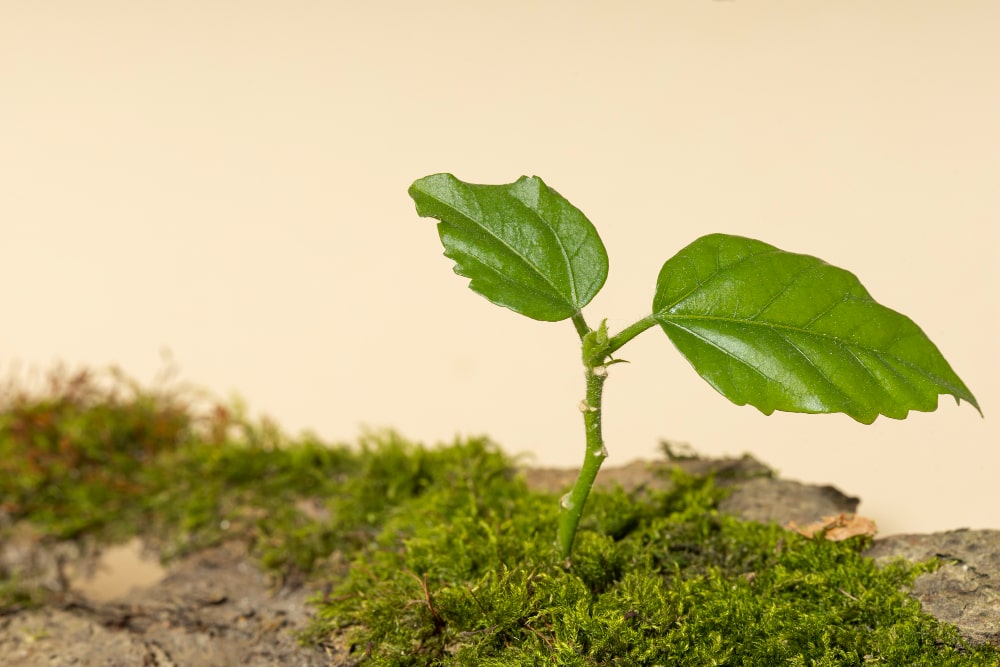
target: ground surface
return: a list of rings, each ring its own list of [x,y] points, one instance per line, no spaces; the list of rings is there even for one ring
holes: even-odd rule
[[[57,594],[52,603],[38,609],[12,609],[0,617],[0,654],[3,665],[31,667],[63,665],[189,667],[239,665],[250,667],[269,665],[295,666],[350,665],[349,646],[334,643],[317,649],[299,646],[294,635],[306,624],[310,610],[307,600],[316,587],[276,582],[260,572],[247,556],[246,545],[234,540],[172,563],[163,581],[110,600],[95,601],[70,590]],[[947,618],[955,623],[976,615],[979,625],[962,631],[978,641],[1000,641],[996,633],[999,595],[996,588],[1000,535],[984,532],[970,542],[960,536],[934,541],[931,536],[910,536],[875,544],[879,558],[908,550],[914,557],[927,558],[949,548],[952,560],[938,577],[944,588],[924,579],[915,589],[931,613],[949,597],[948,586],[967,597],[957,605],[959,618]],[[744,482],[727,500],[724,510],[748,518],[805,524],[826,515],[853,511],[858,502],[831,487],[808,486],[788,481],[758,477]],[[61,563],[76,556],[70,551],[32,549],[30,539],[4,545],[2,559],[34,559],[35,565],[49,571],[49,587],[65,586]],[[647,464],[639,463],[601,472],[604,483],[619,482],[628,489],[657,483]],[[718,462],[692,461],[680,463],[695,473],[707,468],[744,473],[767,470],[753,459]],[[562,489],[573,479],[573,472],[536,470],[527,473],[533,488]]]
[[[299,647],[293,632],[305,624],[309,611],[305,600],[312,591],[301,587],[277,587],[247,559],[246,545],[233,541],[175,562],[161,582],[108,601],[93,601],[71,592],[59,596],[53,604],[0,618],[0,652],[6,665],[45,666],[62,665],[124,666],[145,665],[161,667],[244,665],[250,667],[280,665],[307,667],[345,663],[336,646],[318,650]]]

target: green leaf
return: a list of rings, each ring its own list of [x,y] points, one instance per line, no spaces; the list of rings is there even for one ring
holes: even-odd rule
[[[438,231],[447,256],[455,261],[455,273],[471,279],[470,288],[495,303],[537,320],[557,321],[569,318],[582,309],[602,287],[607,277],[608,260],[604,245],[590,221],[576,208],[537,177],[522,177],[514,183],[503,185],[480,185],[466,183],[449,174],[436,174],[417,180],[409,189],[419,216],[439,219]]]
[[[875,302],[853,274],[810,256],[791,253],[752,239],[714,233],[696,240],[664,264],[658,278],[652,313],[670,339],[704,379],[735,404],[751,404],[767,415],[776,410],[799,412],[842,412],[863,423],[872,423],[879,414],[902,419],[910,410],[935,411],[939,394],[949,394],[980,409],[974,397],[933,344],[911,319]]]

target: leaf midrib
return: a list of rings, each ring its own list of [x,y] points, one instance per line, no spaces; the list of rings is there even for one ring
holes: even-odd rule
[[[480,270],[487,271],[500,278],[502,282],[514,285],[519,290],[544,297],[546,301],[553,301],[551,292],[529,285],[511,278],[505,273],[491,266],[481,263]],[[563,304],[562,297],[557,291],[556,295],[559,300],[559,305]],[[459,273],[464,276],[469,277],[475,282],[475,278]],[[446,253],[446,256],[453,258]]]
[[[964,397],[966,392],[949,381],[929,372],[907,360],[891,353],[848,341],[832,335],[802,328],[754,320],[745,320],[715,316],[683,315],[665,317],[657,317],[658,321],[674,324],[678,320],[695,321],[699,320],[718,321],[748,325],[805,334],[828,340],[848,350],[856,358],[855,350],[862,350],[878,357],[882,357],[910,370],[917,375],[930,379],[940,386],[948,388]],[[757,369],[735,355],[688,329],[683,329],[700,340],[757,372]],[[867,368],[859,359],[862,367],[871,375]],[[800,354],[809,362],[808,357],[799,350]],[[903,380],[912,385],[904,376]],[[797,350],[799,348],[789,341]],[[893,344],[899,339],[895,338]]]
[[[553,292],[563,298],[561,291],[543,272],[539,270],[523,255],[482,223],[470,217],[461,211],[449,205],[449,206],[459,217],[464,219],[506,248],[534,274],[541,278],[543,282],[547,284],[552,288]],[[538,220],[548,228],[558,245],[566,266],[569,278],[572,301],[568,304],[575,309],[579,300],[576,289],[575,278],[564,244],[547,220],[520,199],[510,194],[512,198],[533,214]],[[521,287],[528,287],[522,284]]]
[[[886,356],[904,362],[898,357],[857,343],[849,342],[842,338],[835,335],[789,325],[768,322],[755,319],[751,320],[704,315],[672,315],[668,317],[658,316],[658,321],[674,322],[678,320],[701,321],[714,321],[739,324],[804,334],[828,340],[839,345],[850,346],[859,349]],[[900,338],[896,337],[889,345],[895,344]]]

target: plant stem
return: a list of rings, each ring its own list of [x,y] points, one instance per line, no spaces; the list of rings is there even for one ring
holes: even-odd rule
[[[631,340],[657,323],[652,314],[642,319],[627,327],[620,332],[609,339],[608,352],[610,354],[616,351]]]
[[[586,383],[586,398],[580,405],[584,421],[586,440],[585,457],[578,477],[571,490],[559,500],[561,507],[557,538],[557,544],[562,558],[569,563],[576,532],[588,497],[601,466],[608,455],[602,436],[602,399],[604,383],[607,377],[607,367],[605,363],[613,352],[656,323],[652,315],[640,320],[606,341],[606,352],[598,354],[596,358],[590,360],[585,339],[592,331],[583,318],[582,313],[578,312],[571,318],[584,346],[584,359]],[[598,332],[606,330],[604,322]]]
[[[602,463],[607,456],[601,431],[602,397],[603,387],[607,371],[605,365],[586,369],[586,381],[587,389],[586,398],[580,405],[584,421],[586,437],[586,451],[579,475],[573,487],[560,501],[561,509],[558,530],[557,544],[562,558],[568,562],[570,556],[577,528],[583,512],[586,501]]]
[[[576,329],[578,334],[582,340],[586,334],[591,331],[584,318],[582,312],[579,311],[572,316],[572,321]]]

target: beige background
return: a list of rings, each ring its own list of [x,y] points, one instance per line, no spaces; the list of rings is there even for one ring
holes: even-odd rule
[[[580,207],[600,229],[612,259],[608,285],[586,312],[592,324],[605,315],[615,330],[647,313],[660,263],[691,240],[712,230],[754,236],[789,250],[814,254],[856,272],[876,298],[919,322],[979,398],[987,418],[944,397],[939,412],[864,427],[843,416],[763,415],[730,405],[697,377],[656,329],[625,349],[633,364],[614,367],[606,393],[606,434],[613,464],[655,455],[659,437],[687,441],[706,454],[753,452],[788,476],[837,485],[864,498],[862,510],[890,531],[1000,526],[1000,359],[997,352],[998,220],[1000,213],[1000,3],[989,1],[693,2],[133,2],[0,2],[0,283],[3,287],[0,370],[48,367],[54,360],[93,365],[116,363],[148,382],[162,366],[161,349],[169,348],[187,379],[225,395],[234,391],[293,431],[309,427],[328,439],[353,439],[364,425],[392,427],[429,442],[464,433],[488,433],[510,451],[530,451],[544,464],[576,465],[581,455],[581,378],[574,327],[530,321],[488,304],[451,273],[431,222],[417,218],[405,189],[417,177],[443,170],[475,182],[505,182],[536,173]]]

